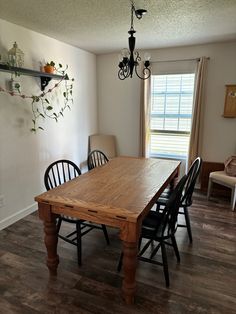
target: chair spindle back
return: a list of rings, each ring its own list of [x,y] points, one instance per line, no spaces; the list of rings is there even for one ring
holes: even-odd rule
[[[52,189],[68,181],[73,179],[78,176],[82,174],[79,168],[76,164],[69,160],[59,160],[54,162],[46,169],[44,177],[44,183],[47,190],[48,190]]]

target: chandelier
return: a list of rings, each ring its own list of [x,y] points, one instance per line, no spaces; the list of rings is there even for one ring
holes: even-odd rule
[[[151,71],[149,67],[150,65],[150,54],[146,53],[144,55],[144,65],[142,71],[142,75],[138,75],[138,68],[140,64],[141,60],[141,58],[137,50],[135,50],[135,43],[136,37],[135,39],[134,35],[136,32],[134,29],[134,22],[133,24],[134,14],[139,19],[141,19],[144,14],[146,14],[147,11],[143,9],[138,9],[136,10],[134,5],[134,1],[131,0],[131,25],[130,29],[127,33],[131,36],[128,39],[129,46],[129,50],[126,48],[122,49],[121,54],[119,57],[120,61],[119,63],[119,67],[118,76],[120,80],[123,80],[129,77],[133,78],[132,77],[134,71],[139,78],[144,80],[149,78],[151,74]]]

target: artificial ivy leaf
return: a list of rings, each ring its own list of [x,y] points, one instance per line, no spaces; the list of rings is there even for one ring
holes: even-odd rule
[[[51,106],[47,106],[46,110],[47,109],[48,110],[52,110],[54,108]]]
[[[45,129],[41,127],[40,127],[37,128],[43,130]]]
[[[69,80],[69,76],[66,74],[64,78],[65,80]]]
[[[62,68],[62,64],[59,63],[59,67]]]
[[[74,78],[70,79],[73,81],[74,81]]]
[[[64,116],[62,112],[61,111],[60,113],[63,118]]]
[[[49,104],[49,103],[48,99],[45,98],[44,100]]]
[[[67,95],[67,93],[65,92],[63,92],[63,96],[66,97]]]
[[[31,128],[31,132],[36,132],[36,129],[35,128]]]
[[[40,112],[40,116],[44,118],[46,117],[41,113]]]
[[[72,95],[72,90],[70,90],[70,94]]]

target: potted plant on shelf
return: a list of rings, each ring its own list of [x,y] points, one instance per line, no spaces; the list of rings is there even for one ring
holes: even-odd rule
[[[46,63],[46,65],[44,67],[44,71],[47,73],[52,73],[50,74],[54,73],[55,69],[55,63],[53,61]]]

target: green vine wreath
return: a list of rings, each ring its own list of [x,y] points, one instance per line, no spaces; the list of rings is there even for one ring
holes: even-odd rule
[[[34,95],[30,96],[20,93],[20,91],[16,92],[9,91],[5,89],[0,86],[0,92],[5,92],[12,96],[20,97],[24,99],[31,99],[31,104],[33,117],[32,121],[33,125],[31,131],[35,133],[39,130],[44,130],[42,126],[40,126],[40,119],[44,119],[48,118],[53,119],[57,122],[59,118],[64,116],[64,111],[67,109],[71,109],[70,105],[73,104],[73,85],[74,79],[69,79],[69,78],[66,72],[68,68],[68,65],[64,70],[62,65],[59,63],[59,67],[55,69],[57,74],[62,75],[62,79],[51,88],[44,92],[39,95]],[[59,110],[55,109],[48,99],[49,94],[53,92],[57,88],[61,85],[62,82],[64,82],[63,100],[63,104],[61,105]]]

